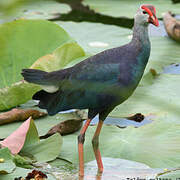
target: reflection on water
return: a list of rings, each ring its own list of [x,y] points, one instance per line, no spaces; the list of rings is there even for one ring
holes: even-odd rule
[[[90,162],[86,164],[85,169],[85,174],[84,178],[80,178],[80,180],[127,180],[127,178],[140,178],[144,179],[149,178],[155,178],[157,174],[163,171],[162,169],[152,169],[148,166],[144,164],[137,162],[127,160],[123,159],[115,158],[109,158],[105,157],[103,158],[102,158],[104,166],[104,170],[103,174],[98,176],[94,173],[97,171],[97,167],[96,162],[95,160]]]
[[[102,159],[104,166],[104,171],[101,175],[97,175],[97,165],[96,160],[94,160],[85,164],[84,177],[79,177],[78,174],[78,170],[72,173],[73,172],[64,171],[64,168],[62,171],[58,168],[52,169],[50,174],[52,174],[59,180],[127,180],[134,179],[138,180],[142,179],[147,180],[152,179],[156,180],[158,176],[160,180],[161,175],[163,177],[165,176],[170,177],[175,174],[171,180],[178,179],[180,174],[180,169],[178,168],[151,168],[145,164],[138,162],[128,160],[124,159],[116,158],[103,157]]]

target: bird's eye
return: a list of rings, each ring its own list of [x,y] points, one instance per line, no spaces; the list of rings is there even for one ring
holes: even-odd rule
[[[143,11],[143,14],[149,14],[145,11]]]

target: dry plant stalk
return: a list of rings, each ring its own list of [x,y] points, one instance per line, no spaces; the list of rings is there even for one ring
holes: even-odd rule
[[[0,125],[9,123],[17,121],[22,121],[27,120],[30,116],[34,119],[35,119],[46,116],[47,114],[48,113],[37,111],[39,110],[29,109],[21,109],[15,108],[7,112],[5,112],[0,114]]]
[[[167,32],[170,37],[175,40],[180,42],[180,21],[177,20],[173,17],[172,16],[170,12],[168,12],[164,14],[163,19],[164,25]]]

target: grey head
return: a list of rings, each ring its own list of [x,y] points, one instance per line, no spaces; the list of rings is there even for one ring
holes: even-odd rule
[[[159,24],[158,20],[156,16],[156,10],[154,6],[152,5],[146,4],[148,5],[141,5],[136,14],[135,15],[135,23],[141,25],[148,26],[149,23],[151,23],[156,26],[160,25]]]

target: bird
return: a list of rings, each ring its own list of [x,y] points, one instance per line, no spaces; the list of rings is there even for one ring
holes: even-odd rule
[[[105,50],[80,62],[71,67],[50,72],[34,69],[23,69],[21,73],[25,81],[40,85],[43,89],[33,95],[32,99],[39,100],[38,106],[43,109],[46,109],[49,115],[54,115],[61,111],[73,109],[88,109],[88,116],[86,121],[79,134],[78,139],[79,169],[79,176],[84,177],[84,163],[83,146],[85,139],[85,133],[92,119],[97,115],[99,115],[99,120],[92,140],[92,144],[98,168],[98,173],[102,175],[103,169],[103,165],[99,147],[99,137],[104,121],[110,112],[118,105],[119,105],[130,97],[138,85],[142,77],[150,55],[151,47],[148,32],[148,26],[150,23],[156,26],[160,26],[156,14],[156,10],[154,6],[149,4],[144,4],[139,7],[134,17],[134,25],[132,38],[129,43],[113,48]]]

